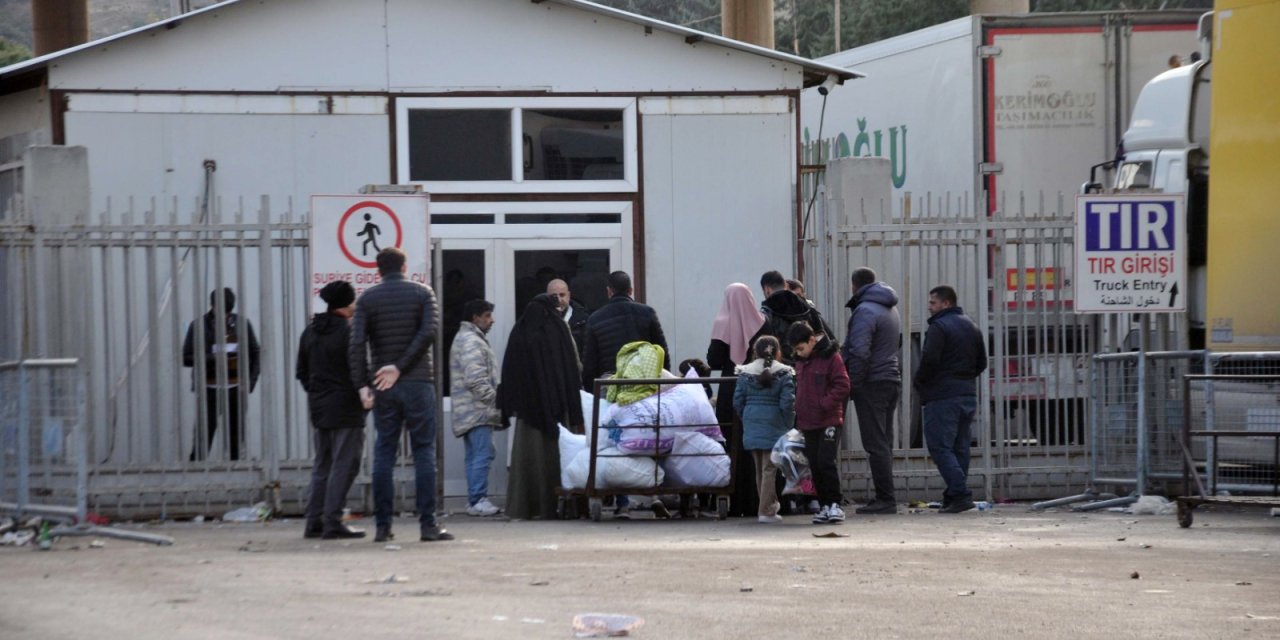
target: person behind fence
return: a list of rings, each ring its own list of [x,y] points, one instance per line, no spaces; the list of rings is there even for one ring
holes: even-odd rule
[[[959,513],[975,507],[967,482],[970,459],[971,427],[977,408],[977,378],[987,367],[987,354],[982,332],[957,304],[956,289],[942,284],[930,290],[928,301],[929,318],[920,361],[913,382],[921,398],[924,438],[928,451],[946,484],[940,513]]]
[[[835,343],[825,335],[816,333],[806,322],[795,322],[788,330],[788,339],[795,355],[796,397],[795,404],[796,428],[803,433],[805,440],[805,454],[809,461],[820,509],[813,517],[813,524],[838,524],[844,521],[845,515],[841,507],[842,499],[838,469],[838,454],[844,422],[844,410],[850,388],[848,375]]]
[[[841,351],[851,384],[851,398],[856,414],[862,444],[867,454],[874,487],[873,499],[854,511],[859,514],[896,514],[896,500],[892,466],[893,450],[894,415],[901,392],[901,373],[898,354],[901,347],[901,329],[896,292],[883,282],[878,282],[874,270],[864,266],[854,270],[851,276],[852,296],[846,305],[851,311],[846,338]]]
[[[436,334],[436,297],[431,287],[406,279],[406,254],[397,247],[380,250],[375,259],[382,281],[367,290],[358,298],[352,324],[348,355],[353,383],[362,390],[362,399],[374,398],[375,437],[372,478],[376,531],[374,542],[384,542],[393,538],[392,529],[394,494],[393,473],[402,431],[408,434],[414,462],[415,490],[421,541],[453,540],[453,536],[436,523],[436,439],[434,373],[431,350]]]
[[[737,366],[748,363],[752,339],[764,324],[765,319],[758,309],[754,294],[746,284],[734,282],[725,288],[720,308],[714,320],[706,359],[709,366],[720,371],[721,377],[734,377]],[[753,479],[744,473],[737,473],[733,479],[734,487],[730,502],[730,515],[747,517],[758,511],[757,492]],[[740,434],[739,418],[733,406],[736,383],[721,383],[716,399],[716,416],[719,423]],[[734,469],[744,469],[752,460],[752,454],[742,449],[742,437],[730,438]]]
[[[513,519],[554,519],[557,515],[556,488],[559,484],[561,472],[558,422],[574,433],[582,434],[584,421],[580,390],[582,381],[577,353],[569,328],[558,313],[555,296],[543,293],[534,297],[519,318],[509,337],[502,365],[498,404],[504,425],[512,417],[516,418],[507,493],[506,514]]]
[[[758,495],[758,523],[781,523],[780,506],[776,491],[777,468],[771,460],[772,449],[779,438],[787,432],[795,422],[795,376],[792,368],[777,361],[781,353],[780,343],[773,336],[762,336],[755,344],[753,361],[736,369],[738,377],[733,396],[734,409],[741,417],[743,428],[743,448],[751,453],[755,468],[755,484]]]
[[[608,278],[607,294],[611,300],[590,315],[585,332],[585,345],[582,350],[582,386],[589,392],[593,391],[593,381],[614,370],[617,353],[626,344],[638,341],[649,342],[662,348],[667,355],[662,368],[670,371],[669,349],[661,324],[653,308],[632,300],[632,283],[630,275],[622,271],[613,271]]]
[[[362,400],[359,390],[353,386],[347,353],[350,337],[349,321],[355,310],[355,290],[349,282],[335,281],[320,289],[320,297],[327,305],[327,312],[316,315],[301,335],[295,370],[296,377],[307,393],[310,420],[314,430],[313,438],[315,457],[305,514],[304,538],[345,539],[365,537],[365,531],[343,525],[342,512],[351,486],[359,471],[364,446],[366,414],[372,403]]]
[[[488,499],[488,477],[494,456],[493,431],[502,427],[501,414],[497,407],[497,389],[498,383],[496,358],[486,336],[494,323],[492,303],[482,300],[471,300],[464,304],[462,321],[449,353],[452,429],[455,436],[464,439],[464,461],[468,490],[467,515],[482,517],[497,515],[501,510]]]
[[[248,394],[241,390],[244,359],[248,360],[248,393],[254,391],[260,372],[260,348],[251,322],[246,318],[243,324],[249,348],[240,350],[240,315],[233,312],[237,297],[230,287],[210,292],[210,310],[202,317],[204,377],[202,382],[197,371],[198,358],[195,353],[195,321],[189,324],[183,344],[183,366],[193,368],[192,388],[195,392],[198,384],[204,384],[206,397],[206,440],[201,442],[198,427],[189,460],[203,460],[213,445],[223,402],[226,406],[227,437],[229,446],[228,459],[239,460],[243,428],[242,419]],[[219,363],[225,364],[225,381],[219,381]],[[224,311],[219,318],[218,309]]]

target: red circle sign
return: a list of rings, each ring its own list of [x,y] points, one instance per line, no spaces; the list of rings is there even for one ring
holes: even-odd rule
[[[395,226],[396,233],[394,246],[398,248],[402,245],[403,233],[399,219],[391,209],[382,203],[374,201],[362,201],[349,208],[342,217],[337,227],[338,241],[341,250],[348,260],[359,266],[367,268],[377,268],[376,260],[363,260],[356,257],[348,248],[345,241],[343,231],[350,216],[360,209],[368,207],[377,209],[388,215]]]

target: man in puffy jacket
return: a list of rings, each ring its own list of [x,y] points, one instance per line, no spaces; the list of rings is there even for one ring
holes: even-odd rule
[[[422,541],[452,540],[453,536],[438,526],[435,520],[436,495],[434,370],[430,351],[436,332],[436,299],[431,287],[406,279],[406,254],[398,248],[390,247],[379,252],[375,258],[382,281],[362,294],[357,301],[348,353],[353,384],[362,390],[362,396],[374,395],[374,419],[376,432],[372,477],[376,529],[375,542],[384,542],[392,538],[391,532],[394,501],[393,471],[402,429],[408,433],[414,459],[416,500]],[[374,392],[363,390],[372,383]]]
[[[660,346],[665,354],[663,368],[670,371],[670,356],[665,336],[656,312],[649,306],[635,302],[631,296],[632,290],[631,278],[625,271],[615,271],[608,276],[607,294],[610,298],[609,302],[591,314],[587,323],[582,351],[583,388],[591,392],[594,380],[615,369],[615,362],[618,351],[626,344],[637,341],[644,341]]]
[[[914,377],[914,384],[921,397],[924,436],[928,450],[947,486],[944,495],[941,513],[958,513],[974,508],[972,494],[967,485],[970,456],[971,426],[977,409],[977,378],[987,367],[987,355],[983,336],[976,324],[957,305],[957,294],[951,286],[942,285],[934,288],[929,293],[928,308],[931,315],[920,362]]]
[[[497,515],[500,510],[487,498],[487,486],[490,467],[495,455],[492,432],[502,427],[501,413],[497,406],[498,371],[494,352],[487,339],[487,334],[494,324],[492,303],[482,300],[471,300],[464,304],[462,321],[449,353],[452,429],[455,436],[464,439],[464,464],[468,488],[468,515],[482,517]]]
[[[304,534],[305,538],[343,539],[364,537],[364,531],[345,526],[340,518],[349,490],[359,470],[363,449],[367,406],[362,401],[358,389],[352,385],[347,350],[349,342],[349,318],[354,314],[355,290],[349,282],[335,281],[320,289],[320,296],[328,305],[327,312],[317,315],[301,335],[296,367],[296,377],[307,393],[310,420],[314,429],[315,458],[308,497]]]
[[[877,281],[875,272],[866,266],[854,270],[851,277],[853,295],[846,305],[851,311],[846,338],[841,352],[851,383],[851,397],[857,417],[861,440],[867,454],[874,487],[874,498],[867,504],[855,509],[857,514],[886,514],[897,513],[892,467],[893,423],[895,411],[901,391],[901,372],[898,355],[901,344],[901,324],[897,308],[898,298],[894,290],[882,282]]]

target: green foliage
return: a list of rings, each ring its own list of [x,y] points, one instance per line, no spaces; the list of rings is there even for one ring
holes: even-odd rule
[[[21,44],[0,36],[0,67],[4,67],[24,61],[32,57],[32,50]]]

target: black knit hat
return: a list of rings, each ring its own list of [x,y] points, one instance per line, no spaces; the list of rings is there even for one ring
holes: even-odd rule
[[[349,306],[356,298],[355,291],[350,283],[343,281],[336,281],[328,284],[320,290],[320,297],[327,303],[330,310],[343,308]]]

